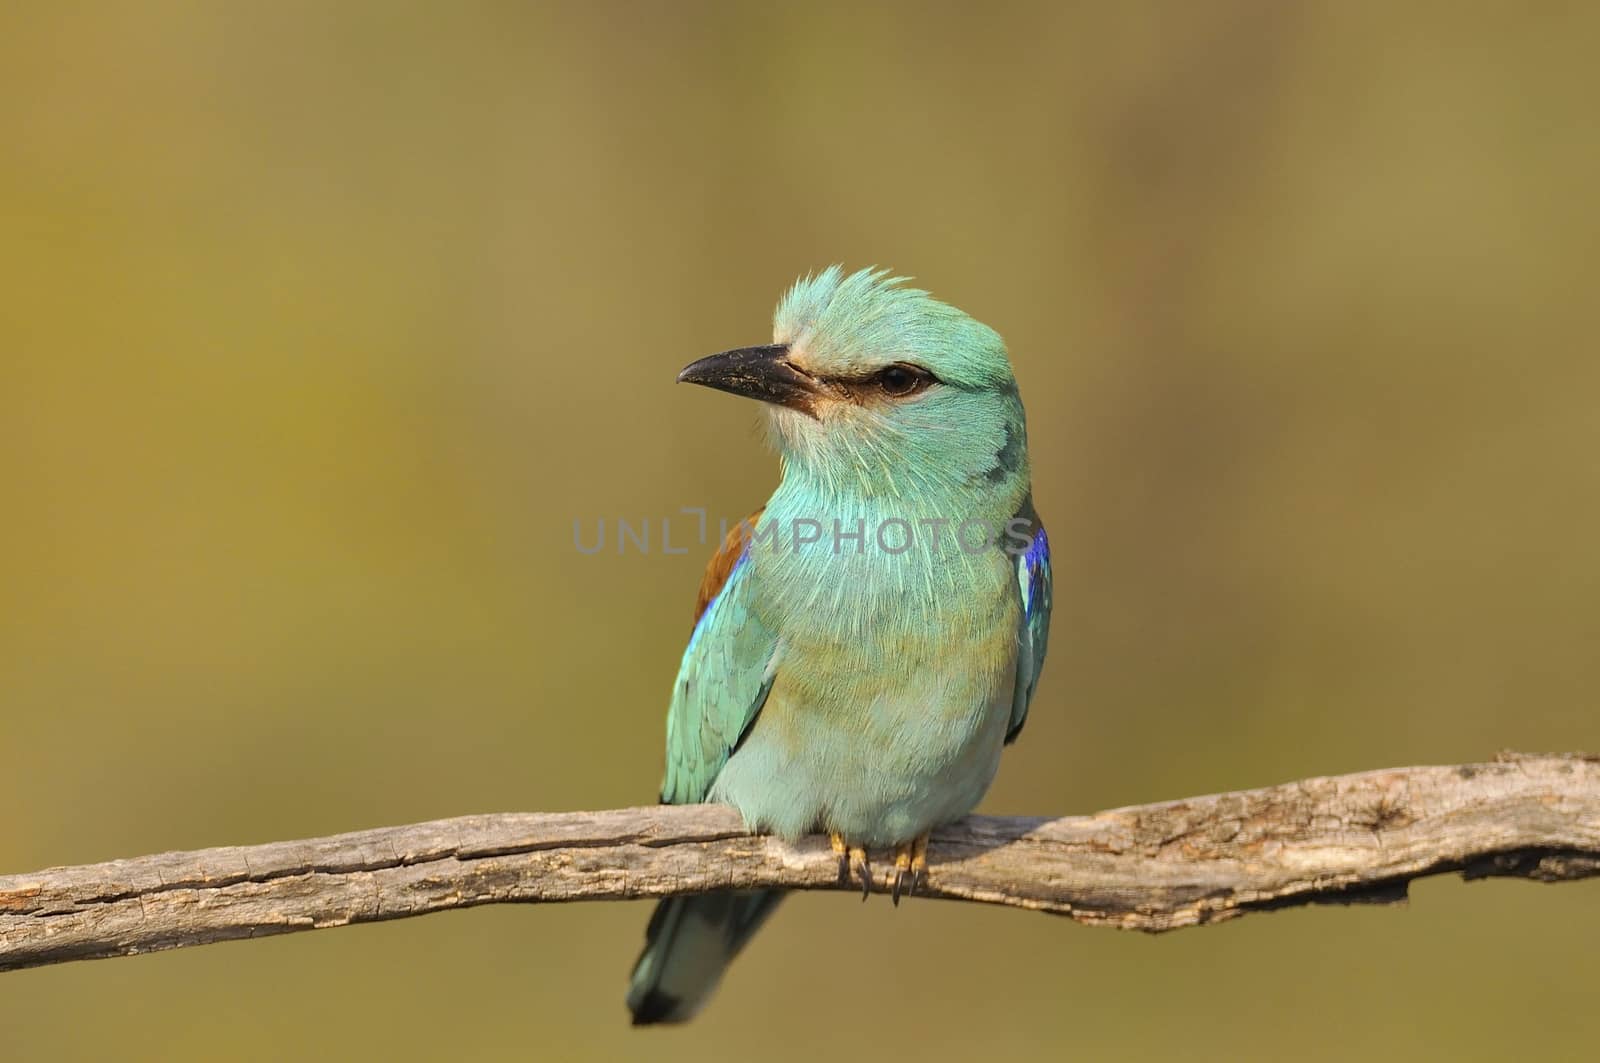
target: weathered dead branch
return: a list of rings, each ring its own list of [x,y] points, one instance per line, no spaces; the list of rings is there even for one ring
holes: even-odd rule
[[[985,902],[1063,914],[1087,924],[1157,931],[1225,920],[1245,913],[1310,903],[1401,900],[1411,879],[1444,872],[1560,881],[1600,874],[1600,757],[1503,754],[1493,763],[1382,770],[1062,818],[971,817],[934,833],[930,873],[920,896]],[[715,806],[654,807],[590,812],[479,815],[305,840],[170,853],[0,877],[0,970],[404,917],[482,904],[647,898],[731,888],[847,889],[824,839],[791,843],[745,834],[734,811]]]

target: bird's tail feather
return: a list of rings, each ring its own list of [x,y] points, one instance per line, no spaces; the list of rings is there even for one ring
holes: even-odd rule
[[[734,891],[670,898],[659,902],[647,928],[645,947],[632,971],[627,1001],[634,1025],[684,1022],[693,1016],[710,996],[727,966],[783,898],[784,890]]]

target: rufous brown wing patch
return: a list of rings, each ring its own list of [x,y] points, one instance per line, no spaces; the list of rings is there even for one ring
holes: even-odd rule
[[[710,560],[699,588],[694,614],[695,623],[721,591],[754,532],[757,522],[764,511],[764,506],[759,508],[729,531],[720,547]]]

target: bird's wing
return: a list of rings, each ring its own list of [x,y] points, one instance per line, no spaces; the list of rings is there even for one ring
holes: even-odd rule
[[[1017,517],[1027,520],[1028,547],[1016,556],[1016,568],[1022,608],[1018,644],[1019,648],[1015,691],[1006,743],[1014,742],[1025,723],[1029,706],[1041,673],[1047,646],[1052,594],[1052,583],[1048,537],[1029,500],[1025,502]]]
[[[660,800],[671,805],[704,801],[719,771],[753,725],[770,689],[777,636],[757,619],[750,607],[750,537],[760,510],[731,531],[709,565],[697,601],[696,623],[681,664],[668,714],[666,769]]]
[[[735,567],[743,557],[758,520],[764,512],[764,506],[755,511],[727,534],[718,550],[709,561],[697,594],[694,617],[697,623],[728,581]]]

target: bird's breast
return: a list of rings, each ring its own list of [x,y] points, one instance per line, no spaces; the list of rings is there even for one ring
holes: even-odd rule
[[[751,542],[746,576],[751,608],[777,639],[770,692],[755,726],[719,776],[712,797],[735,804],[751,824],[789,835],[824,826],[873,843],[898,842],[971,810],[994,775],[1012,708],[1021,602],[1012,558],[995,545],[928,534],[909,545],[875,529],[881,515],[866,514],[864,536],[834,538],[832,526],[799,525],[798,537],[777,497],[760,521],[770,539]]]
[[[789,731],[799,743],[807,720],[880,741],[911,728],[961,743],[1002,700],[1008,714],[1021,609],[1013,568],[1002,552],[985,552],[957,558],[904,555],[808,556],[801,552],[753,560],[760,583],[759,610],[779,639],[775,684],[769,704],[776,731]]]

